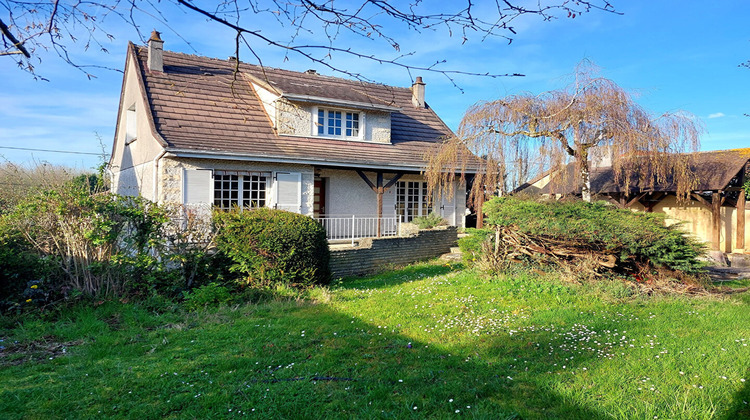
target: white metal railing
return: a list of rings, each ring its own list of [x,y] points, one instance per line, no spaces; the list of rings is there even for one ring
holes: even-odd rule
[[[351,240],[353,245],[356,239],[372,237],[389,237],[398,236],[401,220],[401,216],[384,217],[353,216],[323,216],[313,218],[324,226],[328,240]]]

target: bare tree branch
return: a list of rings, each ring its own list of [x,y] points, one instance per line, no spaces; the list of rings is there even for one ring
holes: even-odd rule
[[[563,167],[574,161],[579,167],[577,184],[584,198],[590,200],[590,159],[610,158],[617,182],[622,181],[627,191],[635,178],[643,189],[669,180],[675,184],[679,198],[687,198],[695,183],[682,152],[698,150],[702,125],[693,116],[681,111],[655,116],[636,103],[630,94],[610,80],[597,76],[597,69],[585,61],[576,69],[574,82],[566,88],[537,95],[523,94],[476,104],[467,111],[459,127],[456,138],[448,141],[430,157],[426,174],[431,189],[439,189],[446,181],[446,166],[465,173],[467,154],[458,154],[455,149],[462,147],[485,159],[476,178],[471,197],[474,203],[482,202],[497,189],[510,190],[528,180],[516,176],[518,182],[507,185],[508,175],[521,172],[530,176],[529,165],[537,165],[537,173],[556,171],[562,183],[567,184]],[[527,156],[528,162],[517,162],[518,155]]]
[[[454,76],[467,75],[491,77],[520,76],[516,73],[474,72],[443,68],[447,61],[440,59],[429,65],[412,65],[404,60],[415,52],[402,52],[401,39],[407,31],[437,33],[445,29],[449,37],[456,33],[461,34],[461,41],[466,42],[473,33],[482,40],[492,36],[511,40],[516,33],[512,25],[515,20],[525,15],[537,16],[544,20],[575,17],[593,10],[618,14],[608,0],[550,0],[531,6],[520,6],[509,0],[478,3],[468,0],[454,3],[428,4],[420,0],[353,0],[343,4],[329,0],[224,0],[214,3],[204,0],[169,0],[160,3],[147,0],[0,0],[0,10],[7,25],[2,32],[2,40],[6,45],[5,56],[20,47],[25,49],[25,60],[18,63],[28,71],[35,72],[29,58],[40,58],[36,50],[52,50],[63,60],[93,77],[86,69],[94,67],[76,63],[68,49],[78,42],[78,34],[83,36],[83,50],[93,47],[104,53],[107,49],[101,41],[114,38],[108,29],[114,22],[104,20],[110,16],[134,29],[140,40],[144,40],[140,26],[144,20],[153,20],[167,27],[171,26],[162,10],[171,5],[224,26],[243,36],[243,44],[248,45],[254,40],[321,65],[332,71],[362,80],[370,79],[333,62],[333,55],[340,55],[399,67],[409,71],[424,71],[442,74],[455,85]],[[398,53],[394,58],[372,52],[372,48],[341,47],[339,37],[348,34],[385,43]],[[285,34],[265,33],[257,22],[270,16],[281,27],[289,29]],[[309,35],[317,41],[299,41]]]

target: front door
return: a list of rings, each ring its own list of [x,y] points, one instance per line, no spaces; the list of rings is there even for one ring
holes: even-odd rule
[[[314,217],[321,217],[326,215],[326,178],[315,178],[314,183],[314,200],[313,207]]]

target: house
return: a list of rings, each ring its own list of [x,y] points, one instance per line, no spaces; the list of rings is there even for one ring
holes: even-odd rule
[[[688,202],[680,202],[676,195],[676,186],[670,181],[652,184],[645,182],[643,174],[633,174],[626,190],[623,180],[617,180],[612,166],[593,167],[590,174],[591,192],[599,199],[606,199],[622,207],[641,211],[665,213],[668,223],[682,222],[685,229],[699,239],[709,244],[711,249],[731,253],[750,253],[750,237],[745,227],[749,217],[746,206],[746,195],[742,187],[750,178],[750,148],[691,153],[687,155],[689,167],[695,176],[696,183],[693,188]],[[567,175],[545,174],[519,188],[519,192],[549,195],[573,195],[580,194],[575,164],[570,164],[566,167]]]
[[[425,165],[424,154],[453,133],[425,101],[425,84],[419,76],[409,88],[388,86],[321,75],[312,70],[302,73],[242,63],[233,58],[222,60],[165,51],[158,32],[154,32],[146,48],[128,44],[111,165],[113,191],[125,195],[139,195],[156,202],[182,203],[189,206],[246,207],[273,207],[321,218],[347,217],[399,217],[404,221],[436,211],[453,226],[463,226],[466,203],[464,185],[455,185],[456,194],[433,202],[421,172]]]

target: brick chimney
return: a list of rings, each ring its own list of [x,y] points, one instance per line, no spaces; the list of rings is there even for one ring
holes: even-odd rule
[[[163,72],[163,43],[164,43],[160,37],[160,33],[154,30],[151,34],[150,38],[148,42],[148,68],[152,71]]]
[[[422,76],[417,76],[415,81],[411,88],[412,92],[412,101],[415,108],[426,108],[425,99],[425,84],[422,80]]]

